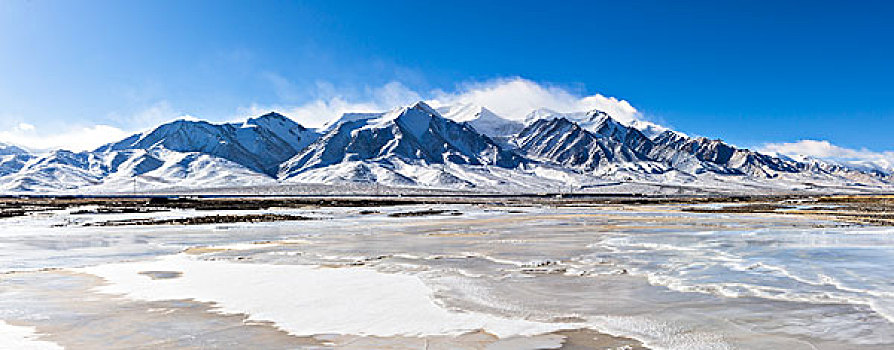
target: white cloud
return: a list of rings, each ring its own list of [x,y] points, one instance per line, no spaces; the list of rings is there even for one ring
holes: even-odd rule
[[[15,126],[13,130],[21,132],[25,132],[32,131],[36,128],[31,124],[29,124],[24,122],[20,122]]]
[[[150,128],[172,120],[182,118],[182,114],[174,109],[169,102],[163,100],[154,103],[134,113],[123,115],[113,114],[109,117],[123,122],[122,124],[138,128]]]
[[[339,91],[329,83],[319,82],[315,94],[321,98],[303,104],[290,106],[286,105],[277,105],[269,106],[253,105],[247,108],[243,108],[239,111],[239,115],[258,115],[273,111],[287,115],[303,125],[310,127],[318,127],[339,117],[344,113],[357,112],[380,112],[389,110],[399,106],[407,105],[423,99],[421,95],[398,82],[392,82],[376,88],[367,88],[360,98],[352,98],[348,96],[358,94]]]
[[[627,123],[641,118],[640,113],[627,101],[598,94],[590,95],[577,94],[563,88],[540,84],[524,78],[511,78],[497,79],[485,82],[463,84],[455,92],[447,92],[440,90],[422,93],[410,89],[398,82],[392,82],[377,88],[367,88],[361,93],[340,90],[327,83],[317,83],[317,89],[313,93],[318,99],[299,105],[280,105],[268,106],[254,105],[240,110],[240,114],[256,115],[272,111],[277,111],[289,116],[306,126],[318,127],[348,112],[382,112],[423,99],[435,107],[454,104],[474,104],[483,106],[506,118],[521,120],[529,113],[538,108],[546,108],[561,112],[575,112],[599,109],[608,113],[620,121]],[[279,78],[277,84],[283,86],[292,86]]]
[[[21,146],[36,152],[41,152],[60,148],[75,151],[90,150],[109,142],[119,140],[129,135],[130,133],[115,127],[107,125],[98,125],[82,127],[72,127],[60,133],[47,134],[38,132],[33,126],[25,131],[20,125],[10,130],[0,131],[0,141]]]
[[[765,152],[771,152],[789,155],[800,155],[821,158],[856,159],[864,159],[870,157],[882,157],[894,155],[894,152],[875,152],[864,149],[858,150],[837,146],[825,140],[800,140],[800,141],[788,143],[769,143],[765,144],[760,148]]]
[[[378,87],[369,87],[358,89],[340,89],[326,82],[318,82],[315,90],[308,93],[316,99],[308,102],[293,104],[288,102],[298,100],[300,95],[294,84],[279,75],[269,74],[264,76],[272,82],[284,104],[276,105],[253,105],[237,109],[238,120],[274,111],[284,114],[309,127],[318,127],[348,112],[381,112],[423,100],[435,106],[460,103],[481,105],[504,117],[520,120],[536,108],[546,108],[562,112],[573,112],[599,109],[608,113],[620,121],[629,122],[640,118],[640,113],[626,101],[597,94],[583,95],[559,87],[542,84],[518,77],[463,84],[454,92],[438,90],[425,93],[412,90],[400,82],[391,82]],[[109,125],[68,127],[57,133],[49,133],[46,127],[20,123],[0,132],[0,141],[16,144],[35,150],[46,150],[60,148],[75,150],[88,150],[109,142],[117,141],[138,130],[150,128],[175,119],[189,118],[166,101],[159,101],[133,114],[110,114],[108,118],[117,121],[116,125],[126,125],[135,129],[128,131]]]
[[[456,93],[435,92],[432,100],[433,104],[442,105],[448,105],[458,103],[468,103],[481,105],[504,117],[519,120],[523,119],[530,112],[538,108],[545,108],[561,112],[576,112],[597,109],[604,111],[619,121],[627,123],[639,119],[640,114],[631,104],[626,101],[597,94],[586,96],[579,95],[562,88],[540,84],[526,79],[516,77],[507,79],[498,79],[482,83],[471,83],[464,86]]]
[[[108,119],[116,120],[117,124],[128,125],[136,130],[126,130],[112,125],[104,124],[86,125],[82,124],[68,125],[43,125],[37,126],[24,122],[18,122],[0,131],[0,142],[8,143],[23,147],[37,153],[58,149],[65,149],[75,151],[91,150],[108,143],[118,141],[140,130],[151,128],[163,123],[178,119],[197,119],[184,115],[179,115],[167,101],[160,101],[134,113],[125,115],[114,113],[108,115]]]
[[[272,85],[276,94],[281,100],[290,101],[300,97],[300,92],[291,81],[280,75],[272,72],[265,72],[261,76]]]
[[[894,151],[877,152],[866,149],[851,149],[835,145],[825,140],[800,140],[800,141],[788,143],[767,143],[760,147],[760,151],[766,153],[786,155],[797,159],[802,159],[805,157],[810,157],[834,161],[851,165],[874,168],[889,171],[894,170]]]
[[[240,111],[240,115],[250,115],[254,116],[264,114],[273,111],[286,115],[303,125],[309,127],[319,127],[327,122],[336,118],[345,113],[352,112],[377,112],[384,108],[371,102],[349,102],[341,97],[333,97],[327,100],[317,100],[298,106],[267,106],[253,105]]]

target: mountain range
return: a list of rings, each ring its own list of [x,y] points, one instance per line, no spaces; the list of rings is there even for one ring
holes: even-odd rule
[[[177,120],[90,151],[78,152],[59,150],[38,156],[13,145],[0,144],[0,191],[7,193],[100,193],[142,191],[167,191],[226,188],[285,187],[291,184],[375,184],[398,188],[421,188],[505,193],[578,192],[667,194],[682,193],[877,192],[894,190],[894,177],[888,171],[807,158],[799,159],[770,155],[736,147],[720,140],[689,136],[649,122],[621,123],[603,111],[564,113],[543,109],[534,110],[522,121],[505,119],[484,107],[466,104],[434,108],[422,102],[381,113],[348,113],[318,129],[307,128],[282,115],[273,112],[238,123],[213,123],[195,120]]]

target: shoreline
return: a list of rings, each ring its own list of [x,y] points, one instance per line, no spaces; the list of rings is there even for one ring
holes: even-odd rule
[[[499,207],[542,206],[560,207],[690,205],[679,210],[685,212],[699,213],[799,215],[851,224],[873,226],[894,226],[894,195],[839,195],[817,196],[813,195],[719,196],[637,196],[567,195],[535,195],[501,196],[497,195],[443,196],[273,196],[195,197],[191,196],[157,197],[150,196],[92,197],[69,196],[25,197],[0,197],[0,219],[25,216],[38,212],[88,207],[95,209],[81,209],[69,215],[97,214],[149,213],[174,209],[192,209],[197,211],[264,210],[288,208],[304,209],[309,208],[342,207],[370,208],[391,206],[468,204]],[[101,225],[161,225],[291,221],[309,219],[300,217],[254,214],[251,216],[220,215],[181,221],[174,220],[105,222]],[[376,210],[369,210],[366,214],[376,214]]]

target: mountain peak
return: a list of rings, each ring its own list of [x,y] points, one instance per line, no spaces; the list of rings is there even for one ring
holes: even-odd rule
[[[526,119],[527,124],[543,119],[562,119],[577,124],[584,129],[594,133],[609,135],[627,129],[627,127],[615,120],[608,114],[600,110],[595,109],[585,112],[570,112],[568,113],[558,112],[548,109],[542,108],[529,113]]]
[[[418,101],[411,106],[410,109],[416,109],[424,111],[429,114],[433,115],[437,115],[440,116],[440,114],[434,109],[426,103],[423,101]]]
[[[291,120],[291,119],[277,112],[273,111],[267,113],[257,117],[247,119],[249,120],[247,121],[260,120]]]
[[[457,122],[465,122],[477,119],[481,115],[486,111],[492,113],[482,106],[476,104],[460,103],[461,104],[456,104],[444,106],[437,108],[436,111],[442,116]]]
[[[542,119],[558,116],[556,115],[561,115],[561,113],[555,111],[547,108],[539,108],[534,110],[527,115],[524,120],[525,123],[528,124],[537,120]]]
[[[685,134],[672,130],[666,130],[662,132],[651,138],[657,143],[661,143],[666,144],[684,142],[690,138]]]
[[[508,119],[501,116],[483,106],[474,104],[457,104],[438,108],[437,110],[443,117],[454,121],[471,125],[476,131],[492,138],[507,137],[520,131],[525,127],[522,123],[517,121]]]
[[[387,114],[376,124],[381,126],[385,123],[393,121],[414,136],[418,138],[428,129],[433,118],[443,118],[439,113],[423,101],[420,101],[410,106],[397,109]]]
[[[290,118],[276,112],[270,112],[260,116],[247,119],[243,125],[243,127],[250,126],[259,126],[266,127],[272,130],[285,129],[291,129],[296,128],[300,130],[304,130],[307,129]]]
[[[585,113],[585,119],[580,121],[581,123],[591,125],[595,130],[605,125],[609,125],[613,127],[622,125],[616,120],[607,113],[598,109],[594,109]]]
[[[477,114],[479,120],[480,119],[495,119],[497,118],[501,119],[505,119],[485,107],[480,107],[480,108]]]
[[[657,137],[663,133],[670,131],[676,133],[676,134],[685,136],[685,134],[670,130],[666,127],[648,121],[638,120],[634,120],[628,125],[638,130],[651,139]]]
[[[606,118],[613,119],[609,114],[601,110],[597,109],[593,109],[585,113],[587,117],[590,120],[604,119]]]
[[[0,156],[11,155],[27,155],[31,153],[17,146],[10,144],[0,142]]]

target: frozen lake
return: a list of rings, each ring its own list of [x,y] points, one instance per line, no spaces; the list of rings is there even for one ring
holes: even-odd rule
[[[215,212],[188,210],[124,214],[74,214],[77,209],[44,212],[0,221],[0,347],[45,349],[172,348],[410,348],[594,349],[647,347],[657,349],[891,349],[894,345],[894,240],[891,228],[853,226],[801,216],[681,212],[679,206],[502,207],[451,205],[359,208],[321,208]],[[222,213],[233,215],[272,213],[303,216],[314,220],[228,224],[100,227],[88,224],[114,220],[182,218]]]

